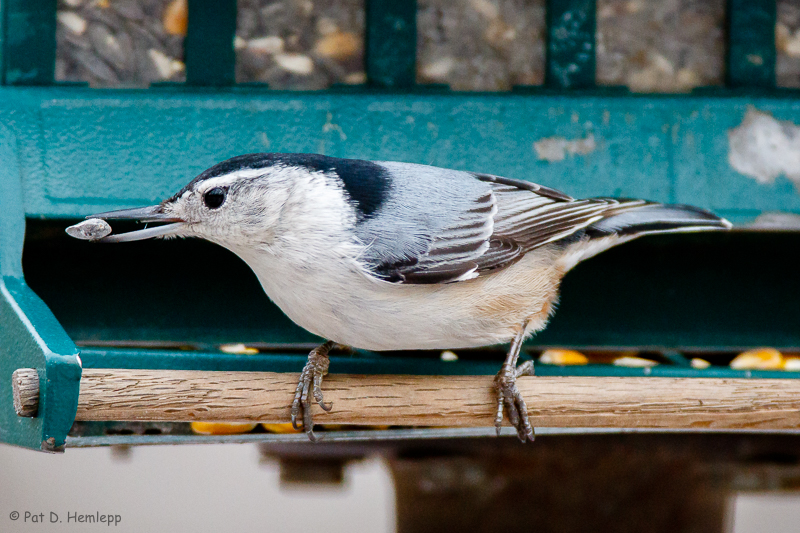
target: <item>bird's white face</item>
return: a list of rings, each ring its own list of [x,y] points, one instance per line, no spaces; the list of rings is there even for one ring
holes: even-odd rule
[[[230,248],[265,246],[273,242],[279,229],[281,214],[291,196],[291,189],[281,177],[281,169],[268,168],[264,169],[247,169],[197,182],[178,195],[162,203],[161,207],[165,214],[183,222],[174,235],[199,237]]]
[[[253,251],[267,251],[273,254],[287,255],[298,260],[309,260],[310,250],[330,249],[331,243],[349,241],[346,229],[355,223],[355,215],[340,186],[323,173],[298,166],[277,164],[253,168],[241,168],[208,176],[201,175],[191,182],[173,197],[155,206],[100,214],[94,216],[109,221],[120,219],[133,219],[148,223],[167,223],[162,225],[131,232],[111,235],[102,239],[103,242],[127,242],[157,237],[199,237],[223,246],[243,257],[252,257]]]

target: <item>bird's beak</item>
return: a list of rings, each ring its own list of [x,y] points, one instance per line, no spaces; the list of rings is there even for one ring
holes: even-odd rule
[[[145,223],[162,222],[167,224],[124,233],[116,235],[112,234],[97,240],[97,242],[111,243],[118,242],[130,242],[176,234],[184,225],[185,221],[164,212],[162,205],[155,205],[141,208],[125,209],[97,214],[86,217],[87,219],[101,219],[106,221],[121,220],[132,220]]]

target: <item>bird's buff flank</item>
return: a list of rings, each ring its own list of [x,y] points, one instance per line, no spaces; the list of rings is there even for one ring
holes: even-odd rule
[[[314,439],[310,405],[314,401],[328,411],[332,406],[324,402],[321,385],[329,364],[328,353],[337,345],[373,350],[449,349],[512,343],[506,359],[495,379],[498,431],[505,412],[523,442],[534,438],[527,407],[516,386],[516,377],[533,374],[532,361],[516,366],[523,339],[544,328],[556,302],[560,280],[577,263],[611,247],[646,234],[730,229],[729,222],[699,208],[628,199],[594,198],[581,200],[530,182],[414,164],[340,159],[312,154],[249,154],[227,160],[206,170],[170,198],[155,206],[102,213],[66,230],[71,236],[101,242],[122,242],[173,236],[205,238],[234,252],[253,269],[268,296],[297,324],[330,341],[312,351],[300,378],[292,408],[292,423]],[[159,225],[121,234],[108,233],[107,221],[130,219]]]

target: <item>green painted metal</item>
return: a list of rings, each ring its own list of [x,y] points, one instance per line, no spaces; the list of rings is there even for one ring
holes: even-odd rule
[[[595,66],[596,0],[547,0],[547,27],[545,84],[548,88],[560,89],[581,89],[595,87]]]
[[[325,444],[341,445],[359,443],[373,445],[377,443],[388,443],[402,441],[413,441],[417,443],[424,440],[487,437],[494,439],[498,437],[517,437],[516,430],[510,427],[502,427],[498,436],[494,427],[489,428],[413,428],[378,430],[362,429],[338,431],[316,431],[317,435],[321,437],[321,442],[311,443],[304,433],[280,434],[257,432],[234,435],[214,435],[206,436],[186,434],[150,435],[126,434],[68,436],[67,447],[76,448],[107,446],[146,445],[214,444],[267,444],[281,446],[290,445],[294,453],[310,445],[315,446],[314,451],[319,452]],[[566,434],[590,434],[605,433],[592,428],[587,428],[583,431],[579,428],[536,428],[536,436]],[[606,433],[618,433],[619,430],[611,429]]]
[[[0,20],[2,39],[0,50],[0,84],[15,85],[49,85],[53,83],[54,75],[56,46],[55,37],[56,15],[56,0],[3,0],[0,4]]]
[[[186,69],[186,84],[194,86],[220,86],[233,85],[235,81],[235,61],[234,40],[237,16],[237,3],[233,0],[188,0],[188,29],[184,44]]]
[[[299,372],[307,360],[306,355],[294,354],[274,354],[240,355],[212,352],[133,349],[110,349],[84,348],[81,353],[84,368],[111,368],[228,371]],[[393,357],[367,353],[359,353],[352,356],[331,356],[330,372],[340,374],[453,375],[495,375],[502,363],[502,356],[498,359],[442,361],[438,358],[406,357]],[[702,370],[684,366],[666,364],[642,368],[597,364],[564,366],[536,364],[536,376],[661,377],[747,379],[800,379],[800,372],[756,370],[735,370],[727,367],[713,366]]]
[[[730,87],[741,87],[770,89],[775,87],[775,69],[776,59],[775,36],[777,2],[773,0],[728,0],[727,9],[728,39],[726,84]]]
[[[365,0],[365,66],[368,84],[375,87],[394,88],[410,88],[416,84],[416,56],[417,46],[416,23],[416,0],[397,0],[389,2],[381,0]]]
[[[19,137],[19,155],[25,193],[25,212],[30,217],[78,217],[104,210],[154,203],[171,195],[200,171],[222,160],[241,153],[262,151],[315,152],[338,156],[407,161],[486,172],[539,182],[577,196],[623,196],[700,205],[742,224],[769,210],[800,213],[800,196],[791,182],[783,177],[765,185],[732,169],[728,163],[728,131],[739,125],[750,106],[800,124],[800,102],[795,98],[738,96],[624,96],[583,94],[579,96],[444,93],[440,94],[302,93],[178,90],[115,91],[74,88],[5,88],[0,89],[0,117]],[[539,159],[536,142],[557,140],[591,139],[594,148],[584,155],[565,154],[562,161]]]
[[[20,170],[17,159],[17,145],[15,135],[4,126],[0,125],[0,227],[0,328],[3,342],[0,346],[0,441],[46,451],[61,451],[75,416],[81,370],[77,348],[44,303],[30,290],[23,279],[21,259],[25,227]],[[36,368],[40,377],[40,391],[39,412],[35,418],[19,418],[13,410],[11,394],[11,375],[17,368]]]
[[[682,367],[691,367],[691,363],[690,359],[683,354],[679,352],[675,351],[666,351],[661,354],[666,359],[672,364]]]

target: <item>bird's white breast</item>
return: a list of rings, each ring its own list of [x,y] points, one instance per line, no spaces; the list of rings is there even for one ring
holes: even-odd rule
[[[503,270],[471,280],[448,284],[418,285],[391,284],[367,277],[354,262],[330,257],[301,266],[277,257],[267,258],[244,257],[259,279],[267,295],[297,324],[324,338],[355,347],[373,350],[437,349],[475,347],[508,342],[516,335],[523,323],[528,322],[527,332],[538,331],[544,327],[556,297],[561,273],[555,265],[551,250],[544,248],[528,254],[520,261]]]

